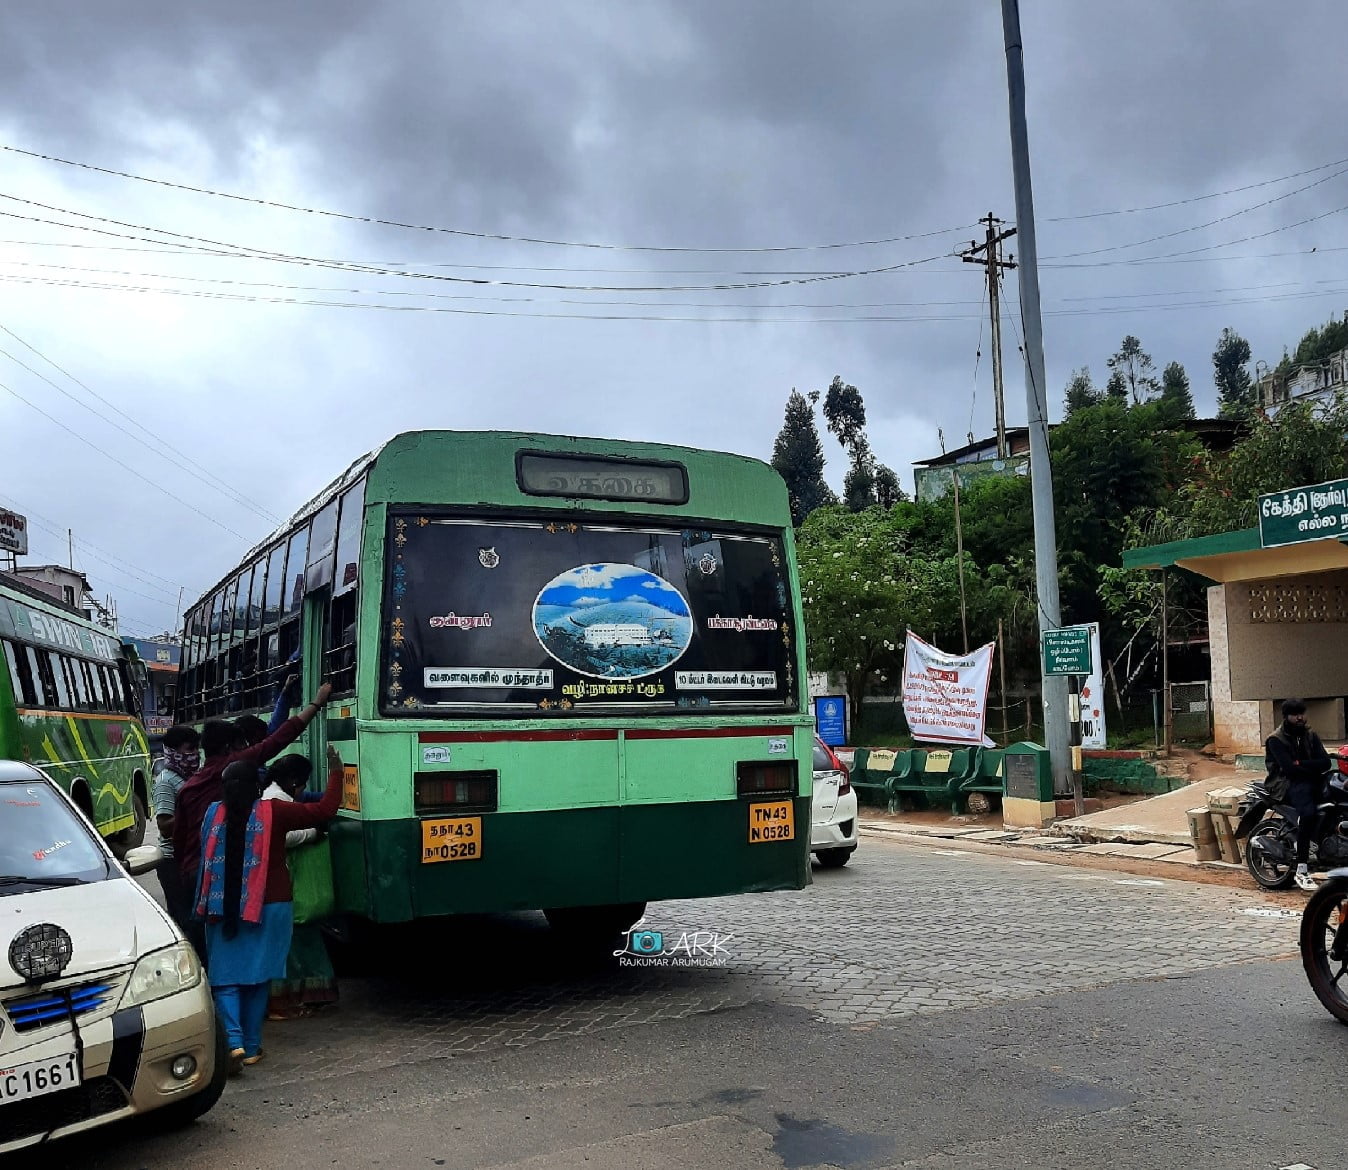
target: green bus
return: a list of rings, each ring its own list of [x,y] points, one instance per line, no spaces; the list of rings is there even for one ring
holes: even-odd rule
[[[41,768],[65,790],[98,830],[119,852],[142,843],[146,824],[151,760],[137,705],[140,665],[114,636],[76,610],[9,575],[0,575],[0,759],[21,760]]]
[[[330,834],[338,909],[378,924],[460,913],[544,909],[554,924],[589,930],[624,929],[654,900],[797,888],[808,885],[812,742],[792,527],[785,484],[771,467],[750,458],[665,445],[516,433],[425,431],[400,434],[355,464],[259,546],[186,613],[179,719],[192,722],[267,711],[297,653],[306,695],[327,678],[334,694],[302,745],[316,763],[332,742],[346,765],[343,809]]]

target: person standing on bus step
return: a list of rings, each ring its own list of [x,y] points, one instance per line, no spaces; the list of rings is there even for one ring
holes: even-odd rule
[[[296,740],[322,709],[331,693],[331,686],[325,682],[319,689],[313,701],[297,715],[285,721],[278,730],[255,745],[241,748],[237,743],[238,732],[231,723],[218,720],[208,720],[202,728],[201,743],[204,760],[197,774],[178,791],[174,828],[174,849],[185,888],[196,889],[201,858],[201,830],[207,807],[221,799],[223,791],[222,778],[224,770],[234,762],[243,761],[252,765],[255,773],[262,763],[274,757]]]
[[[191,917],[191,890],[184,886],[173,852],[174,818],[177,793],[196,773],[200,764],[200,736],[192,726],[179,724],[169,728],[161,738],[165,765],[154,781],[152,801],[163,857],[156,871],[170,917],[195,945],[198,941],[198,932]]]
[[[314,1009],[335,1005],[339,999],[335,974],[323,938],[321,923],[309,922],[294,925],[284,979],[272,982],[267,1019],[275,1021],[302,1018],[311,1014]],[[305,791],[312,771],[310,761],[301,754],[286,754],[275,761],[267,770],[267,786],[263,791],[263,799],[286,802],[322,799],[320,794]],[[288,853],[318,843],[323,833],[321,828],[290,831],[286,836],[285,844]]]
[[[1266,765],[1271,779],[1283,778],[1287,784],[1286,801],[1297,811],[1295,883],[1303,890],[1313,891],[1318,887],[1308,870],[1309,850],[1318,827],[1319,815],[1318,808],[1331,765],[1329,756],[1317,734],[1308,727],[1305,702],[1290,697],[1282,705],[1283,723],[1266,742]]]
[[[218,1013],[226,1032],[231,1074],[263,1059],[262,1034],[272,980],[284,978],[293,925],[292,887],[285,854],[287,832],[319,827],[335,816],[341,799],[343,770],[338,752],[328,747],[328,783],[322,799],[314,804],[260,799],[255,765],[248,759],[235,760],[222,772],[222,799],[208,806],[201,829],[201,874],[196,893],[195,914],[206,922],[209,977]]]

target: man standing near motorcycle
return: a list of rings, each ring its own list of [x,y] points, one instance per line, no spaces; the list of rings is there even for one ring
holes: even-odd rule
[[[1318,824],[1318,805],[1322,798],[1326,776],[1331,767],[1330,758],[1319,737],[1307,724],[1306,705],[1301,699],[1286,699],[1282,706],[1283,721],[1279,729],[1266,740],[1266,764],[1271,782],[1286,786],[1286,801],[1297,811],[1295,883],[1303,890],[1314,891],[1317,887],[1308,870],[1309,852]]]

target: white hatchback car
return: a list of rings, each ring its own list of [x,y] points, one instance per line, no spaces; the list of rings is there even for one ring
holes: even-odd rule
[[[816,736],[814,742],[811,850],[824,867],[835,868],[845,866],[857,847],[859,838],[857,818],[858,802],[856,792],[851,786],[848,770],[833,751]]]
[[[228,1070],[210,993],[197,956],[164,911],[131,875],[151,869],[162,856],[156,846],[130,850],[123,868],[76,807],[50,779],[26,764],[0,760],[0,1155],[150,1111],[167,1124],[184,1123],[204,1114],[219,1099]]]

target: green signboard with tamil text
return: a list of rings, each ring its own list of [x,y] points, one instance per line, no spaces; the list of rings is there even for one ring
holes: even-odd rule
[[[1337,480],[1263,495],[1258,498],[1258,510],[1261,547],[1267,548],[1318,540],[1348,537],[1348,480]]]
[[[1091,641],[1090,627],[1082,625],[1043,631],[1043,649],[1044,671],[1046,675],[1090,675],[1092,666]]]

